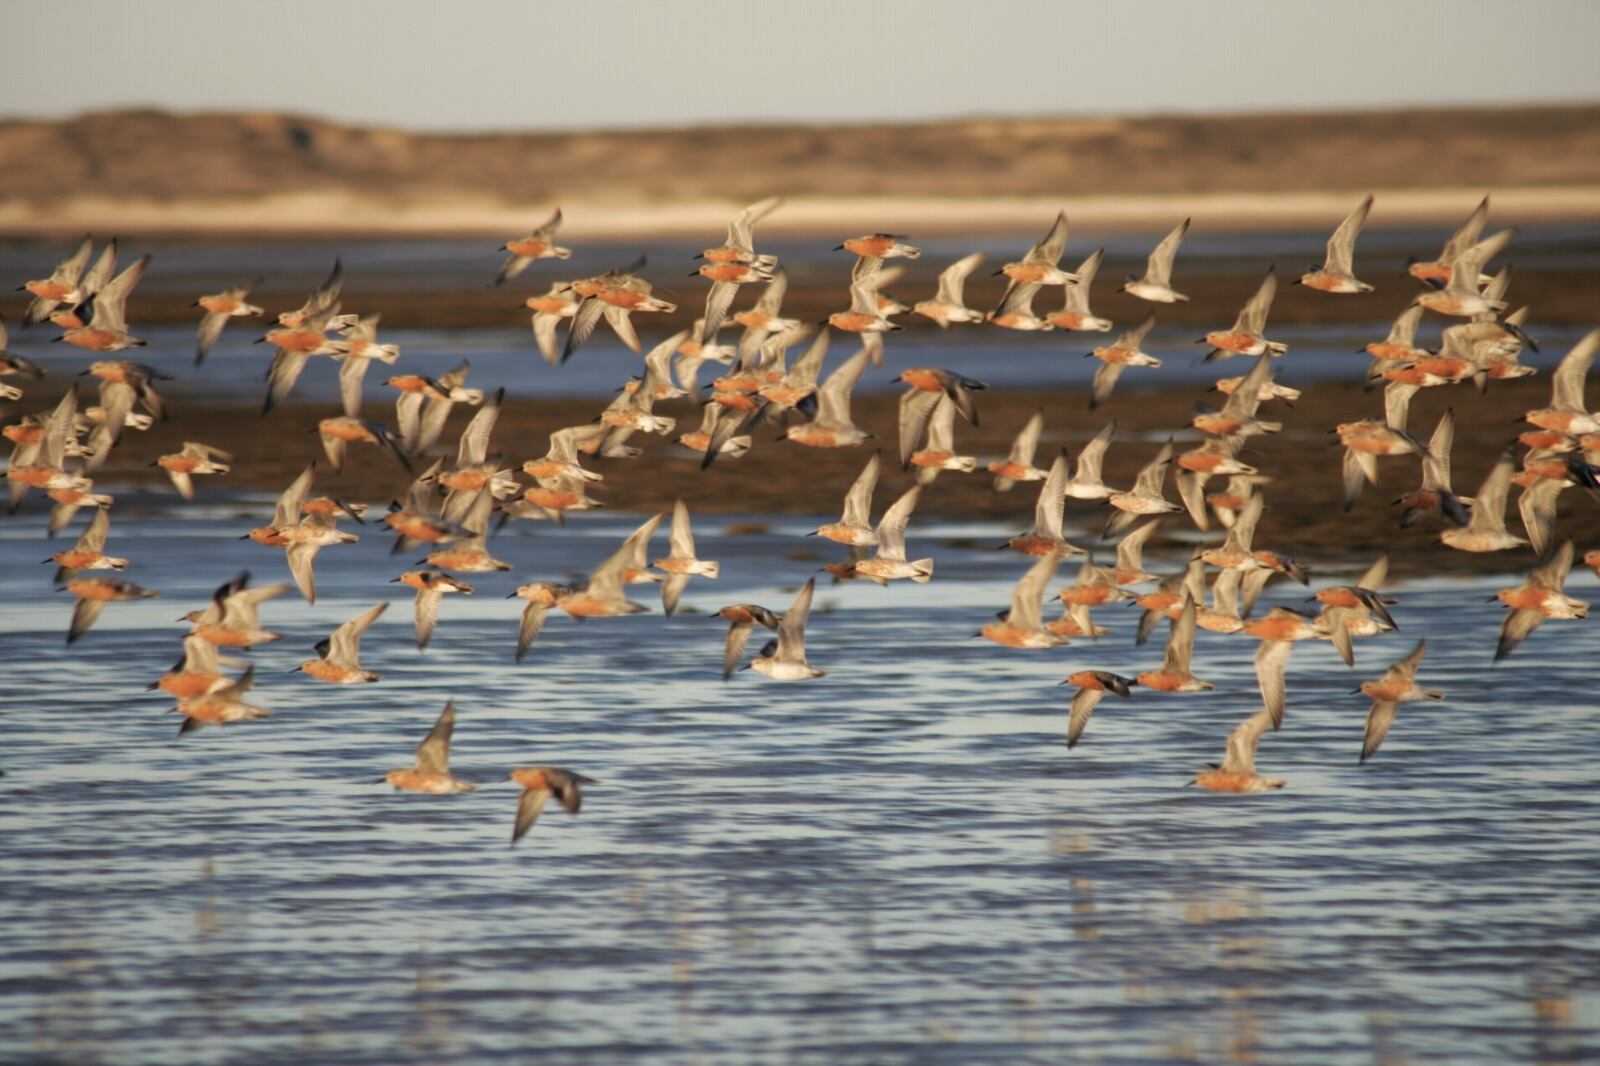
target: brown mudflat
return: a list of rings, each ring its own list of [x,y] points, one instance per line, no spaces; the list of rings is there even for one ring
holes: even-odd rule
[[[1411,459],[1380,460],[1381,485],[1368,488],[1351,514],[1340,511],[1340,454],[1329,431],[1340,422],[1382,416],[1382,394],[1339,381],[1311,385],[1294,408],[1269,404],[1262,416],[1285,422],[1282,434],[1256,440],[1240,457],[1275,478],[1256,544],[1319,562],[1391,552],[1397,572],[1463,573],[1525,568],[1533,562],[1530,550],[1472,556],[1437,544],[1437,523],[1400,530],[1392,500],[1418,485],[1419,465]],[[646,451],[638,461],[590,461],[607,479],[591,491],[608,508],[623,511],[666,510],[681,495],[701,514],[833,514],[870,451],[869,446],[822,451],[776,440],[774,427],[760,427],[750,454],[700,470],[697,457],[659,437],[633,437]],[[978,395],[981,426],[957,425],[957,448],[983,462],[1005,457],[1011,438],[1037,407],[1047,419],[1037,461],[1045,467],[1060,446],[1073,455],[1112,416],[1119,427],[1104,464],[1107,484],[1127,485],[1169,434],[1178,433],[1181,451],[1194,404],[1209,398],[1198,387],[1119,390],[1102,410],[1090,413],[1083,390],[988,390]],[[235,452],[234,472],[201,488],[281,490],[311,458],[323,459],[314,423],[338,412],[333,404],[288,403],[262,418],[256,406],[185,399],[178,394],[171,419],[144,434],[129,433],[98,481],[160,484],[163,472],[144,465],[188,439],[213,441]],[[1468,496],[1521,428],[1512,419],[1549,401],[1549,379],[1541,376],[1491,385],[1486,397],[1466,386],[1422,390],[1411,407],[1411,428],[1424,440],[1446,407],[1456,409],[1455,489]],[[918,514],[991,520],[1018,531],[1030,527],[1037,485],[1024,484],[998,495],[981,469],[973,475],[943,473],[919,503]],[[550,431],[595,419],[604,400],[512,398],[504,404],[495,436],[509,468],[544,452]],[[402,495],[409,479],[393,458],[370,448],[354,448],[342,477],[323,469],[316,490],[381,505]],[[872,392],[855,398],[852,413],[888,457],[877,510],[910,480],[894,467],[897,395]],[[1600,545],[1593,504],[1574,490],[1563,498],[1556,538],[1576,537],[1581,549]],[[1068,501],[1068,525],[1100,532],[1106,510],[1097,504]],[[693,429],[699,409],[686,399],[657,406]],[[450,448],[472,409],[457,407],[440,449]],[[1186,515],[1167,520],[1174,533],[1193,534]],[[1513,489],[1507,527],[1520,531]],[[384,419],[393,413],[376,406],[368,415]],[[1352,353],[1352,374],[1366,362]]]

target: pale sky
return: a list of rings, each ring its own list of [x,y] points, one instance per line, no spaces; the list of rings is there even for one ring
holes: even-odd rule
[[[1026,0],[890,3],[867,0],[540,2],[420,0],[79,0],[58,12],[23,0],[0,0],[0,116],[53,117],[112,107],[291,110],[345,121],[427,129],[639,127],[741,121],[881,121],[977,115],[1116,114],[1600,100],[1600,4],[1587,0],[1355,0],[1316,4],[1287,0]]]

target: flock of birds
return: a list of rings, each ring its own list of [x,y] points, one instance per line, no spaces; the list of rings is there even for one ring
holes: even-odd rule
[[[817,327],[781,316],[786,278],[775,257],[755,251],[754,226],[781,203],[771,198],[737,214],[722,245],[702,251],[697,274],[711,283],[700,321],[661,342],[593,423],[553,431],[546,454],[523,463],[524,486],[491,445],[504,392],[467,388],[468,364],[436,378],[408,373],[387,379],[398,394],[394,429],[362,416],[363,380],[371,362],[396,363],[399,347],[377,341],[380,316],[343,313],[340,264],[298,310],[281,312],[261,340],[273,347],[265,411],[288,396],[311,358],[337,359],[343,413],[316,426],[336,472],[352,444],[385,448],[416,477],[383,517],[400,550],[427,547],[426,565],[392,579],[415,591],[416,645],[426,647],[445,595],[475,591],[462,575],[511,570],[488,550],[492,522],[552,519],[597,505],[586,490],[604,477],[584,461],[638,456],[630,436],[673,433],[677,420],[654,412],[656,403],[689,397],[703,403],[701,426],[676,438],[708,465],[749,451],[757,424],[782,426],[782,438],[810,448],[858,447],[871,437],[850,419],[851,393],[868,363],[880,364],[894,317],[912,312],[946,327],[987,323],[1006,330],[1110,332],[1114,324],[1089,310],[1101,251],[1069,271],[1061,267],[1068,222],[1060,215],[1042,240],[999,271],[1009,282],[999,306],[986,313],[964,306],[963,283],[985,259],[979,251],[948,266],[933,297],[908,307],[883,291],[921,251],[897,235],[867,234],[838,245],[856,256],[848,306]],[[1254,358],[1250,372],[1217,382],[1227,402],[1192,419],[1204,442],[1178,455],[1169,439],[1125,490],[1106,485],[1100,471],[1116,427],[1109,421],[1071,464],[1065,448],[1046,467],[1035,465],[1044,412],[1028,420],[1005,459],[986,464],[997,492],[1039,481],[1034,527],[1005,546],[1033,559],[1005,610],[976,634],[1008,648],[1044,649],[1103,634],[1090,609],[1129,600],[1143,608],[1138,643],[1170,622],[1163,663],[1132,678],[1097,669],[1074,671],[1067,744],[1076,745],[1105,693],[1194,693],[1214,687],[1191,672],[1196,629],[1254,637],[1262,706],[1229,735],[1224,759],[1192,782],[1218,792],[1262,792],[1285,784],[1254,769],[1260,737],[1284,722],[1287,663],[1296,642],[1329,640],[1352,666],[1355,640],[1395,630],[1383,558],[1352,584],[1320,589],[1315,617],[1279,606],[1253,616],[1262,588],[1278,574],[1309,585],[1304,566],[1253,543],[1270,478],[1237,458],[1243,441],[1280,430],[1259,408],[1300,395],[1274,381],[1274,362],[1288,347],[1265,336],[1277,281],[1270,269],[1231,327],[1207,333],[1208,359]],[[1426,444],[1407,429],[1409,400],[1422,388],[1524,376],[1525,307],[1507,314],[1508,271],[1483,273],[1515,236],[1509,229],[1484,238],[1487,197],[1436,257],[1408,268],[1423,287],[1383,341],[1369,344],[1371,383],[1383,385],[1383,416],[1338,426],[1347,510],[1386,458],[1418,463],[1421,487],[1405,496],[1402,523],[1439,522],[1444,546],[1475,553],[1531,546],[1540,561],[1521,585],[1498,592],[1508,609],[1495,659],[1503,658],[1546,619],[1585,618],[1588,606],[1562,592],[1575,548],[1550,542],[1558,500],[1571,484],[1600,499],[1600,418],[1584,406],[1584,381],[1600,340],[1592,331],[1559,364],[1549,407],[1527,412],[1521,460],[1509,446],[1470,499],[1451,488],[1452,413],[1446,412]],[[56,582],[77,598],[67,643],[83,637],[107,604],[157,595],[126,579],[85,575],[129,565],[106,553],[112,498],[95,492],[91,477],[127,432],[167,416],[156,369],[111,355],[144,343],[130,334],[124,308],[150,261],[148,255],[118,273],[115,241],[92,266],[88,239],[47,278],[28,282],[27,324],[53,322],[63,342],[97,354],[98,404],[83,407],[75,386],[54,407],[3,428],[14,448],[7,471],[13,511],[31,487],[50,495],[52,536],[88,506],[95,515],[72,549],[55,553]],[[836,580],[931,581],[933,559],[907,559],[906,529],[921,496],[942,472],[975,473],[980,462],[956,451],[957,419],[977,425],[980,382],[944,368],[903,371],[898,460],[915,481],[873,524],[871,506],[883,459],[875,451],[844,498],[842,516],[814,533],[849,548],[849,557],[826,568]],[[269,716],[247,702],[254,667],[230,678],[224,655],[279,638],[260,623],[259,608],[291,585],[252,586],[242,573],[191,614],[180,662],[150,686],[174,696],[182,732]],[[697,557],[689,510],[680,499],[672,511],[668,555],[651,560],[648,547],[665,515],[652,515],[581,583],[526,582],[510,595],[524,600],[515,657],[527,655],[552,609],[579,620],[647,611],[626,595],[630,585],[657,582],[670,615],[692,577],[717,578],[718,563]],[[628,347],[641,351],[632,315],[676,310],[654,293],[640,262],[593,277],[556,283],[526,301],[537,346],[551,363],[570,359],[603,319]],[[357,540],[339,521],[364,522],[366,506],[312,494],[315,461],[282,493],[271,520],[245,536],[284,552],[294,587],[315,604],[314,560],[321,549]],[[807,661],[804,632],[816,581],[809,580],[782,613],[754,604],[728,605],[722,677],[738,669],[755,626],[776,632],[746,667],[774,681],[803,681],[824,675]],[[1402,702],[1444,698],[1416,681],[1427,645],[1423,642],[1359,690],[1372,699],[1360,759],[1377,752]],[[337,628],[298,669],[326,684],[377,682],[359,661],[361,637],[389,605],[380,603]],[[1204,532],[1214,518],[1227,532],[1222,544],[1196,549],[1184,570],[1164,579],[1143,569],[1141,551],[1162,520],[1183,513]],[[420,744],[414,765],[383,778],[397,789],[439,794],[474,790],[449,770],[453,702]],[[509,774],[523,788],[512,843],[530,828],[551,796],[576,814],[588,777],[556,766],[524,766]],[[1332,234],[1324,261],[1297,282],[1329,295],[1372,292],[1354,273],[1354,244],[1373,203],[1370,196]],[[1140,346],[1154,322],[1149,317],[1099,348],[1090,408],[1104,403],[1125,367],[1160,367]],[[1186,300],[1172,278],[1187,219],[1163,239],[1123,291],[1156,305]],[[1105,537],[1122,534],[1110,567],[1062,536],[1066,498],[1110,505]],[[197,476],[228,474],[233,456],[219,447],[194,441],[156,460],[186,500]],[[198,366],[232,318],[264,315],[242,286],[199,298]],[[497,285],[571,251],[555,243],[560,211],[526,237],[508,242]],[[456,448],[417,474],[412,462],[435,450],[454,405],[477,407]],[[1074,583],[1060,591],[1062,617],[1045,620],[1043,598],[1063,559],[1083,555]],[[832,336],[857,334],[861,349],[822,376]],[[1437,351],[1416,344],[1424,313],[1447,319]],[[38,365],[5,351],[0,377],[39,378]],[[1032,304],[1045,287],[1061,289],[1064,307],[1040,318]],[[1508,532],[1504,512],[1515,481],[1525,538]],[[697,379],[705,362],[727,365],[706,396]],[[764,287],[750,309],[732,312],[740,287]],[[717,341],[726,324],[744,329],[735,347]],[[22,388],[0,381],[4,399],[21,400]],[[805,352],[790,366],[787,351],[804,340]],[[1205,492],[1211,478],[1227,478],[1223,491]],[[1600,549],[1583,558],[1600,573]],[[1170,470],[1179,500],[1164,495]]]

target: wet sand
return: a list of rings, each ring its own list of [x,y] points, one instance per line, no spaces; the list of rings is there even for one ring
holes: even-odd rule
[[[1174,283],[1192,299],[1188,302],[1159,306],[1144,304],[1115,290],[1123,263],[1108,264],[1094,284],[1093,309],[1129,326],[1153,312],[1161,323],[1194,326],[1198,335],[1231,322],[1270,264],[1277,267],[1281,285],[1270,316],[1273,325],[1367,326],[1398,313],[1419,287],[1401,274],[1405,262],[1374,258],[1360,273],[1380,287],[1371,298],[1330,300],[1293,283],[1311,263],[1237,257],[1224,260],[1185,255]],[[485,255],[485,282],[474,288],[452,283],[420,288],[363,289],[361,275],[352,276],[342,295],[345,308],[382,308],[385,328],[527,328],[530,317],[522,302],[533,292],[544,293],[548,279],[573,277],[574,272],[548,266],[528,284],[489,287],[497,261],[492,249]],[[1592,324],[1596,318],[1595,293],[1600,291],[1600,270],[1516,268],[1513,264],[1512,307],[1530,303],[1535,338],[1540,324]],[[849,259],[841,253],[837,264],[808,263],[793,272],[783,306],[785,316],[817,323],[847,308]],[[657,293],[678,303],[676,313],[637,316],[642,336],[662,336],[688,327],[703,313],[705,283],[681,270],[653,266],[645,275],[658,280]],[[137,322],[150,325],[197,323],[193,294],[157,290],[152,285],[138,292]],[[907,305],[933,295],[944,260],[927,256],[910,264],[905,277],[884,291]],[[967,305],[984,311],[998,305],[1005,282],[986,266],[967,282],[965,296]],[[288,279],[278,278],[252,292],[270,308],[302,301],[305,290],[285,288]],[[0,312],[10,324],[20,322],[28,303],[15,293],[0,294]],[[895,319],[904,329],[918,332],[938,329],[931,321],[908,313]],[[1053,290],[1041,293],[1033,305],[1040,315],[1060,309],[1061,297]],[[259,336],[259,321],[251,318],[231,328]],[[1093,249],[1086,247],[1067,253],[1066,264],[1074,264]],[[755,288],[739,295],[736,306],[741,309],[755,300]],[[624,263],[634,252],[618,247],[615,261]],[[1304,256],[1315,256],[1321,249],[1308,245]],[[1085,339],[1084,351],[1100,341]]]
[[[1284,432],[1251,445],[1240,457],[1275,478],[1256,544],[1317,562],[1391,552],[1396,572],[1468,573],[1524,569],[1532,564],[1531,550],[1474,555],[1440,547],[1433,520],[1402,531],[1392,500],[1416,487],[1420,474],[1415,460],[1380,460],[1381,485],[1368,488],[1350,515],[1339,510],[1341,450],[1330,444],[1335,424],[1381,415],[1382,395],[1345,382],[1319,382],[1292,409],[1273,404],[1262,413],[1285,422]],[[833,513],[870,452],[869,446],[824,451],[774,440],[774,428],[758,428],[751,453],[701,472],[697,457],[659,437],[633,437],[646,453],[641,459],[591,462],[607,478],[591,492],[613,511],[665,510],[680,496],[700,514],[736,515],[757,522],[764,514]],[[201,501],[230,489],[280,490],[314,457],[326,465],[314,424],[339,412],[334,404],[287,403],[263,418],[257,406],[187,399],[175,392],[172,419],[143,434],[131,434],[98,477],[101,485],[162,483],[165,475],[145,464],[192,439],[235,451],[235,472],[224,478],[197,478]],[[1128,484],[1168,435],[1188,424],[1194,403],[1216,401],[1194,389],[1120,388],[1107,405],[1091,414],[1084,391],[987,390],[979,395],[980,427],[958,424],[957,447],[984,462],[1005,457],[1012,437],[1036,408],[1046,412],[1039,466],[1060,446],[1076,452],[1110,417],[1119,428],[1104,465],[1108,484]],[[1522,427],[1511,424],[1522,412],[1548,403],[1549,378],[1541,376],[1492,385],[1486,397],[1465,386],[1424,390],[1412,405],[1412,430],[1424,439],[1447,406],[1456,409],[1455,489],[1468,496]],[[981,471],[971,475],[943,473],[922,499],[917,513],[998,523],[1021,531],[1030,526],[1037,486],[1025,484],[999,495]],[[604,400],[507,399],[494,436],[509,468],[544,453],[551,430],[594,420]],[[404,493],[409,477],[391,456],[357,446],[342,476],[319,472],[317,490],[381,506]],[[897,452],[896,394],[876,393],[856,397],[852,413],[890,460],[876,499],[875,515],[911,480],[890,458]],[[1577,537],[1579,550],[1600,545],[1592,504],[1573,491],[1563,497],[1556,537]],[[1069,500],[1068,525],[1100,531],[1107,508]],[[698,407],[679,399],[656,409],[679,419],[681,433],[698,424]],[[453,453],[455,436],[471,414],[458,406],[439,451]],[[1189,538],[1195,532],[1186,514],[1169,521],[1170,531]],[[833,557],[832,545],[809,542],[795,546]],[[1507,526],[1520,532],[1513,489]],[[1221,368],[1244,373],[1248,360],[1234,360]],[[392,421],[392,410],[373,408],[368,416]],[[1198,438],[1192,430],[1177,434],[1179,442]],[[1366,362],[1352,353],[1352,374]],[[1169,480],[1167,497],[1178,502]]]

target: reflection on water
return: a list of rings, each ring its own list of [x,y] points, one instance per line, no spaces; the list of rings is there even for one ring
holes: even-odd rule
[[[382,683],[339,689],[289,672],[335,624],[399,590],[385,543],[375,535],[319,559],[319,605],[274,600],[262,615],[285,639],[251,652],[270,719],[186,737],[144,688],[177,654],[181,615],[239,568],[278,580],[282,557],[234,538],[256,500],[174,515],[154,511],[113,524],[113,543],[161,600],[113,606],[69,657],[62,646],[70,606],[31,565],[43,520],[36,511],[0,526],[0,629],[7,646],[0,757],[0,1061],[161,1062],[247,1058],[386,1063],[533,1059],[854,1062],[1592,1062],[1600,1032],[1600,792],[1595,783],[1594,626],[1552,623],[1491,669],[1500,606],[1484,602],[1496,579],[1404,583],[1394,637],[1360,643],[1354,672],[1324,646],[1296,650],[1286,729],[1263,740],[1260,766],[1290,784],[1270,797],[1220,797],[1181,787],[1256,702],[1251,643],[1202,632],[1196,654],[1218,691],[1196,698],[1107,701],[1078,750],[1065,749],[1066,673],[1086,666],[1135,673],[1161,654],[1131,642],[1137,611],[1101,611],[1111,636],[1046,653],[1011,652],[965,638],[1007,598],[1021,565],[1011,556],[949,542],[991,543],[999,530],[930,521],[917,530],[940,569],[927,589],[823,585],[807,638],[825,679],[794,687],[718,676],[723,625],[706,614],[731,601],[782,605],[817,563],[787,557],[814,519],[784,516],[736,537],[698,528],[701,555],[722,561],[722,579],[691,584],[683,616],[550,623],[524,665],[512,663],[519,603],[500,598],[519,581],[591,566],[636,520],[617,515],[497,538],[515,572],[482,579],[478,596],[445,604],[433,645],[416,652],[407,601],[380,619],[362,649]],[[1426,683],[1450,692],[1443,705],[1407,704],[1381,754],[1357,766],[1366,701],[1348,693],[1427,633]],[[482,791],[452,798],[395,794],[372,779],[405,762],[447,697],[460,702],[453,767]],[[570,766],[598,779],[579,817],[545,817],[515,850],[507,847],[517,792],[505,770],[535,761]],[[1597,583],[1584,572],[1570,590],[1594,598]],[[1298,588],[1269,590],[1269,601],[1298,603]]]

